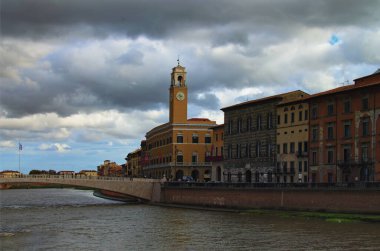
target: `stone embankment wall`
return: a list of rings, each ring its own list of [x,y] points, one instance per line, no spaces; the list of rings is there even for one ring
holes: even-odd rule
[[[350,190],[308,189],[280,189],[270,188],[238,189],[204,188],[177,188],[163,187],[161,193],[161,203],[176,204],[207,207],[234,208],[249,208],[272,209],[304,210],[340,212],[361,213],[380,213],[380,190]]]

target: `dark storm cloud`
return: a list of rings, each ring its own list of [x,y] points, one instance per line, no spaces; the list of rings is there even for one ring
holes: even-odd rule
[[[79,36],[80,30],[90,26],[90,31],[83,30],[84,35],[101,36],[125,35],[133,37],[143,35],[150,37],[159,38],[174,34],[180,30],[201,27],[223,26],[232,23],[247,27],[236,34],[232,34],[231,39],[245,40],[244,32],[254,29],[300,25],[312,26],[341,25],[359,25],[363,24],[370,25],[379,21],[378,11],[380,7],[380,1],[359,1],[353,0],[297,1],[293,0],[257,1],[181,1],[173,0],[159,1],[137,0],[128,1],[122,0],[107,1],[93,0],[68,0],[62,1],[40,0],[29,1],[21,0],[2,0],[1,21],[3,36],[23,36],[36,38],[47,37],[61,37],[73,32]],[[226,39],[226,35],[221,33],[221,40]]]

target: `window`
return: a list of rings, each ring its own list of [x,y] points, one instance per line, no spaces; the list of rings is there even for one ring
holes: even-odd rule
[[[317,119],[318,115],[317,106],[315,105],[313,105],[311,109],[311,115],[312,119]]]
[[[293,174],[295,173],[295,162],[294,161],[290,161],[290,173]]]
[[[287,172],[287,162],[283,162],[283,173],[286,174]]]
[[[248,142],[245,146],[245,157],[249,157],[249,145]]]
[[[256,157],[260,157],[261,142],[260,141],[256,141]]]
[[[328,104],[327,107],[327,115],[330,116],[334,114],[334,105],[332,104]]]
[[[197,163],[198,161],[198,154],[195,152],[193,152],[192,157],[192,163]]]
[[[344,146],[343,151],[343,159],[345,163],[349,162],[349,161],[351,157],[351,147],[349,146]]]
[[[236,158],[241,158],[241,145],[237,144],[236,147]]]
[[[257,130],[261,130],[262,128],[262,126],[261,115],[257,115],[257,121],[256,119],[257,126]]]
[[[277,124],[280,125],[281,123],[281,117],[279,114],[277,117]]]
[[[366,161],[368,161],[368,145],[367,143],[363,143],[361,147],[361,151],[362,155],[361,156],[361,160]]]
[[[351,112],[351,102],[349,100],[345,100],[347,101],[344,101],[344,113],[348,113]]]
[[[247,126],[246,130],[249,131],[251,130],[252,124],[252,119],[253,118],[249,117],[247,119]]]
[[[294,123],[295,119],[295,115],[293,111],[291,114],[291,123]]]
[[[177,163],[183,163],[183,156],[182,152],[178,152],[176,158]]]
[[[267,148],[267,157],[271,157],[272,155],[272,147],[270,143],[268,141],[267,145],[266,150]]]
[[[277,153],[280,154],[280,144],[278,144],[277,147]]]
[[[334,160],[334,153],[333,149],[328,149],[327,152],[327,163],[329,164],[333,164]]]
[[[227,151],[227,155],[228,159],[231,159],[232,157],[232,145],[230,144],[229,143]]]
[[[177,134],[177,143],[183,143],[183,135],[181,134]]]
[[[272,113],[268,113],[267,118],[267,128],[270,129],[273,127],[273,118],[271,117],[273,117]]]
[[[298,142],[298,152],[301,153],[302,153],[302,142]]]
[[[218,156],[218,147],[215,147],[215,152],[214,156]]]
[[[333,174],[332,173],[328,173],[328,183],[333,183]]]
[[[362,122],[362,136],[368,136],[369,134],[369,122],[368,118],[364,118]]]
[[[304,172],[307,172],[308,170],[308,162],[306,161],[304,161]]]
[[[287,144],[288,143],[283,143],[283,153],[286,154],[288,153]]]
[[[205,137],[205,142],[206,144],[210,144],[211,142],[211,136],[208,134],[206,134]]]
[[[233,121],[231,118],[228,123],[228,132],[231,136],[232,133],[232,129]]]
[[[362,99],[362,110],[368,110],[369,108],[369,104],[368,97],[366,97]]]
[[[318,127],[316,126],[315,125],[312,129],[312,141],[317,141],[318,137]]]
[[[304,143],[304,152],[308,152],[308,143],[306,140]]]
[[[218,134],[216,132],[215,137],[215,141],[218,141]]]
[[[199,143],[199,141],[198,134],[193,134],[192,137],[192,143]]]
[[[284,117],[284,122],[285,124],[288,123],[288,114],[285,114]]]
[[[332,140],[334,137],[334,128],[332,123],[329,123],[327,126],[327,138],[328,140]]]
[[[295,144],[296,143],[292,142],[290,144],[290,153],[295,153]]]
[[[312,164],[315,165],[317,164],[317,153],[318,152],[314,151],[312,153]]]
[[[343,126],[344,126],[343,130],[344,128],[344,137],[347,138],[351,137],[351,123],[350,121],[346,121],[346,123],[345,121]]]
[[[302,161],[299,161],[298,164],[298,173],[302,173]]]
[[[307,119],[308,121],[308,110],[305,110],[305,114],[304,112],[305,116],[304,117],[306,121]]]
[[[302,111],[299,111],[298,120],[301,121],[302,121],[302,116],[303,118],[302,114],[303,116]]]
[[[241,128],[242,130],[242,120],[240,117],[237,121],[237,127],[238,133],[241,133],[242,132]]]

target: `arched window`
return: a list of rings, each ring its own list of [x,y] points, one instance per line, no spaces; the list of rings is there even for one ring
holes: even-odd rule
[[[183,77],[182,76],[178,76],[177,80],[178,86],[182,86],[183,84]]]

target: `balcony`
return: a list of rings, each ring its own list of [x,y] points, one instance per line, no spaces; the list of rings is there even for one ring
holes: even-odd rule
[[[168,163],[164,163],[152,165],[148,165],[143,167],[143,170],[155,169],[162,168],[181,167],[211,167],[212,163],[210,162],[195,162],[197,163],[191,162],[170,162]]]
[[[298,158],[304,157],[308,157],[308,152],[298,151],[297,150],[296,155]]]
[[[223,161],[223,156],[206,156],[206,162],[219,162]]]
[[[337,161],[337,165],[343,168],[352,167],[357,167],[369,165],[371,165],[375,162],[372,159],[368,158],[364,159],[353,159],[339,160]]]

